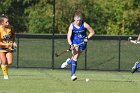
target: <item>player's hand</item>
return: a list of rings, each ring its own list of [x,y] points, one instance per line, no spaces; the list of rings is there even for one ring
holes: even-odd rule
[[[84,40],[84,42],[88,42],[88,37],[85,37]]]
[[[13,44],[13,47],[17,47],[17,45],[15,41]]]
[[[10,49],[11,47],[12,49],[13,43],[11,42],[8,43],[7,44],[6,42],[5,47]]]
[[[15,41],[13,44],[13,47],[12,47],[15,52],[16,52],[17,48],[17,45]]]
[[[71,43],[69,50],[72,51],[74,49],[74,45],[72,44]]]

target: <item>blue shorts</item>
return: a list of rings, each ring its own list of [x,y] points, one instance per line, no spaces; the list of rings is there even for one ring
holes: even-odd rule
[[[87,46],[87,43],[85,43],[83,40],[74,40],[72,41],[72,44],[77,45],[80,44],[79,46],[79,48],[82,51],[85,50]],[[82,42],[83,42],[83,43]],[[80,43],[81,43],[81,44]]]

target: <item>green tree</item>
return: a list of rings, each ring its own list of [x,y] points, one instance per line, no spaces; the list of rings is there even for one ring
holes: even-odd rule
[[[23,32],[27,30],[26,25],[27,22],[26,21],[25,17],[24,10],[26,6],[22,4],[23,0],[1,0],[0,3],[0,8],[1,6],[0,10],[0,14],[5,14],[9,17],[11,24],[12,25],[13,25],[16,32]]]
[[[73,16],[76,9],[80,9],[84,15],[84,20],[90,24],[94,29],[96,33],[96,34],[113,35],[123,35],[138,34],[140,29],[140,0],[89,0],[56,0],[56,4],[55,21],[55,29],[56,27],[55,33],[60,33],[58,34],[66,33],[69,25],[73,20]],[[52,33],[53,15],[53,0],[0,0],[0,14],[6,14],[9,16],[11,23],[14,27],[16,32],[23,33]]]
[[[53,5],[52,7],[52,1],[48,0],[38,0],[38,3],[36,0],[36,3],[32,6],[28,7],[25,11],[25,14],[29,15],[28,16],[28,21],[29,19],[28,24],[29,26],[28,27],[29,33],[51,33],[52,29],[53,15],[52,17],[53,13],[52,15],[53,11],[52,10]]]

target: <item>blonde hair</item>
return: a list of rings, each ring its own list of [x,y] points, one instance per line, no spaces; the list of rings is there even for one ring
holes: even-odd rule
[[[1,24],[4,20],[4,18],[8,18],[7,19],[9,18],[4,14],[3,13],[0,17],[0,26]]]

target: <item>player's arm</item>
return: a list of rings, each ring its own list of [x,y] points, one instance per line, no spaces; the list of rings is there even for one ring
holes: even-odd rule
[[[72,34],[72,30],[73,28],[72,23],[69,27],[67,35],[67,39],[69,46],[70,44],[70,49],[68,50],[73,50],[74,48],[74,47],[71,40]]]
[[[89,32],[88,36],[86,37],[89,39],[93,36],[94,36],[95,33],[93,29],[90,25],[85,22],[84,21],[84,26]]]
[[[73,24],[71,24],[68,29],[67,38],[67,42],[68,40],[69,45],[72,45],[71,37],[72,35],[72,27],[73,29],[72,25]]]
[[[0,42],[0,46],[2,46],[8,48],[12,47],[12,43],[8,42],[10,43],[5,43],[1,42],[1,39]]]
[[[0,46],[5,46],[3,47],[7,46],[7,44],[0,41]]]

